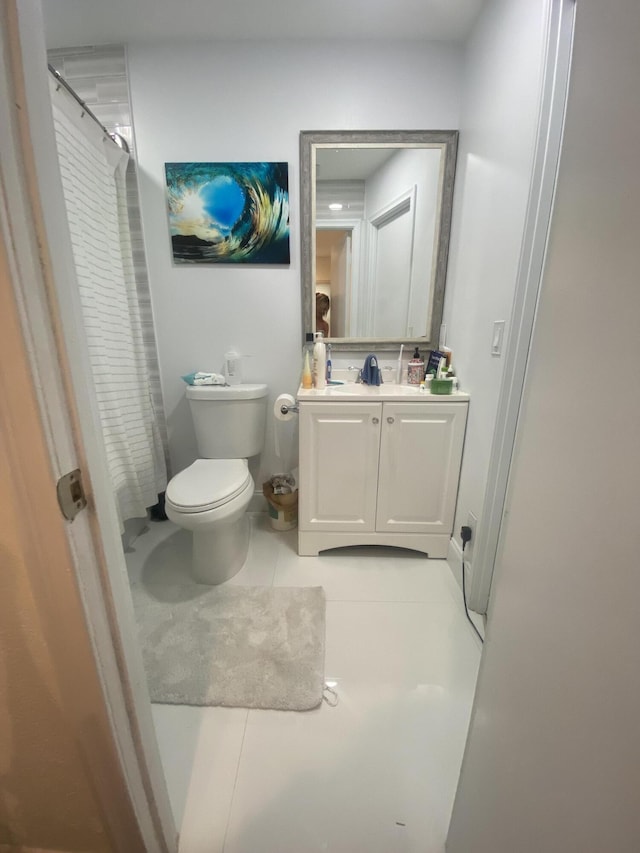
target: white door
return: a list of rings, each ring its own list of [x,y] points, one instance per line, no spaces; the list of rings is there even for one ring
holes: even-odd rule
[[[467,403],[385,403],[383,409],[378,500],[376,528],[379,532],[451,534],[453,524],[467,412]]]
[[[406,335],[412,277],[415,207],[411,196],[372,222],[373,230],[370,235],[371,243],[371,288],[370,295],[371,325],[370,334],[374,337],[396,337]]]
[[[51,626],[50,651],[60,665],[58,686],[61,709],[77,727],[79,748],[113,838],[114,851],[141,849],[123,822],[125,812],[132,812],[146,851],[176,851],[176,834],[156,743],[115,508],[87,360],[77,285],[57,159],[47,75],[45,42],[40,8],[36,0],[10,0],[11,12],[0,31],[0,249],[10,254],[10,274],[3,283],[20,306],[22,344],[29,354],[31,389],[37,389],[41,427],[50,456],[49,489],[59,476],[81,466],[83,482],[89,493],[89,505],[71,522],[65,522],[69,564],[62,567],[51,545],[56,571],[70,573],[84,618],[84,631],[73,633],[76,601],[65,597],[62,583],[50,594],[54,573],[41,579],[39,603]],[[84,632],[89,634],[93,668],[100,681],[100,701],[92,703],[91,682],[78,683],[74,655],[60,653],[67,647],[84,643]],[[34,524],[33,548],[48,549],[43,532]],[[106,752],[117,754],[118,766],[114,768],[105,761]],[[24,423],[25,434],[34,429],[33,423]],[[108,729],[100,728],[103,716],[109,723]],[[10,319],[6,311],[1,319],[7,325]],[[17,413],[7,411],[7,423]]]
[[[375,530],[375,521],[380,431],[382,403],[344,403],[333,405],[326,403],[300,403],[300,461],[299,526],[301,531],[322,530],[353,532]]]

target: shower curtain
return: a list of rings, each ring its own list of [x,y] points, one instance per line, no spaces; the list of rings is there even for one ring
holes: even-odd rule
[[[127,209],[125,174],[128,157],[99,127],[64,90],[58,91],[52,79],[51,84],[56,141],[90,361],[109,468],[121,526],[126,519],[146,516],[147,508],[156,504],[160,493],[166,488],[167,474],[158,416],[153,402],[136,288]]]

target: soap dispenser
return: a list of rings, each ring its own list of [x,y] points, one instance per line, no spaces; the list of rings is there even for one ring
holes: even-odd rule
[[[419,386],[425,375],[425,361],[420,357],[419,349],[416,345],[412,359],[408,363],[408,384]]]

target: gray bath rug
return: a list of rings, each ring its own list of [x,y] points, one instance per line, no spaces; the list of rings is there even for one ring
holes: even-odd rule
[[[286,710],[308,710],[320,705],[324,683],[325,623],[325,596],[322,588],[282,588],[272,587],[221,586],[205,590],[198,598],[173,603],[147,602],[136,607],[145,668],[152,702],[167,704],[205,705]]]

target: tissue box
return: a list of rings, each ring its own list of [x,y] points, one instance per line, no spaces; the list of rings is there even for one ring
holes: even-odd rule
[[[437,379],[435,377],[431,380],[430,387],[431,394],[447,395],[452,393],[453,389],[453,378],[445,378]]]

